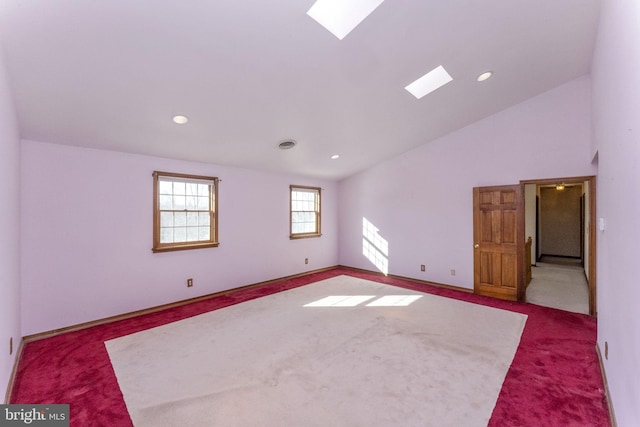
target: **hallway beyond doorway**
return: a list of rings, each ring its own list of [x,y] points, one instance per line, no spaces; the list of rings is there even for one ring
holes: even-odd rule
[[[526,302],[533,304],[584,314],[589,314],[589,291],[583,268],[579,265],[566,265],[568,262],[564,264],[539,262],[536,266],[532,267],[532,280],[526,291]]]

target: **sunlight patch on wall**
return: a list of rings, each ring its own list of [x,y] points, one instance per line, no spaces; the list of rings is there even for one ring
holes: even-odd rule
[[[378,229],[369,221],[363,217],[363,255],[378,268],[377,269],[386,275],[388,274],[388,242],[378,234]]]

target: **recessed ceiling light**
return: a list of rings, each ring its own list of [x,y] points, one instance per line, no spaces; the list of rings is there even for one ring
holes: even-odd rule
[[[341,40],[348,34],[370,14],[385,0],[317,0],[308,11],[307,14],[316,21]]]
[[[444,67],[440,65],[404,88],[419,99],[441,87],[453,80],[453,79],[444,68]]]
[[[177,124],[184,124],[188,123],[189,120],[188,117],[187,117],[183,115],[177,115],[173,117],[173,122]]]
[[[283,150],[291,149],[292,148],[297,144],[295,140],[286,140],[279,143],[278,147]]]
[[[339,158],[341,156],[337,154],[335,154],[331,156],[331,160],[332,159],[334,160]]]
[[[477,77],[477,81],[480,82],[482,82],[488,79],[492,76],[493,72],[492,71],[488,71],[481,74]]]

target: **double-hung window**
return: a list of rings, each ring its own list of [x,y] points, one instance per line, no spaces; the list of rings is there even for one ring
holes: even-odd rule
[[[321,189],[317,187],[313,187],[290,185],[290,237],[291,239],[321,236]]]
[[[154,185],[153,252],[158,252],[213,247],[218,246],[217,208],[218,192],[218,178],[213,177],[179,174],[154,171],[153,176]]]

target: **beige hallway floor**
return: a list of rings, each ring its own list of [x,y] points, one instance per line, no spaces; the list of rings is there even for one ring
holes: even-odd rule
[[[526,302],[534,304],[584,314],[589,314],[589,300],[588,287],[583,268],[578,266],[571,266],[542,263],[538,262],[537,266],[532,267],[532,280],[527,288],[526,295]]]

